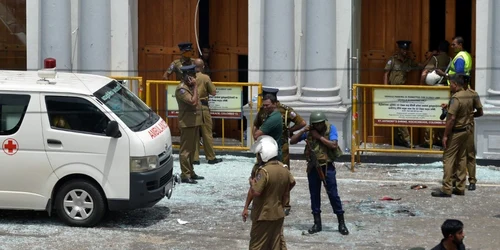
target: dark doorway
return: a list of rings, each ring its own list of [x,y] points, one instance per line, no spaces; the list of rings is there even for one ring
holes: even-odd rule
[[[206,46],[210,46],[209,35],[209,0],[200,0],[199,2],[198,11],[199,11],[198,16],[199,18],[198,27],[199,44],[201,47]]]
[[[248,82],[248,56],[246,55],[238,55],[238,82]],[[243,88],[243,105],[244,105],[248,103],[248,88]]]
[[[456,36],[460,36],[464,38],[464,43],[463,45],[465,50],[471,52],[472,30],[472,22],[473,24],[472,15],[472,1],[456,0],[456,11],[455,26]]]
[[[248,56],[246,55],[238,55],[238,82],[248,82]],[[249,92],[248,87],[244,87],[243,90],[243,106],[247,104],[248,104],[248,98]],[[239,129],[245,129],[247,126],[247,121],[245,117],[243,117],[243,128],[241,128],[241,123],[237,123],[240,125],[238,125]]]
[[[471,51],[472,31],[472,24],[475,23],[472,19],[472,1],[470,0],[429,0],[429,42],[429,50],[435,50],[439,44],[439,42],[445,39],[446,35],[446,30],[454,28],[455,32],[454,36],[461,36],[465,39],[464,45],[464,49],[470,52]],[[455,9],[455,18],[454,23],[446,24],[446,2],[454,1]],[[452,43],[450,39],[449,43]]]
[[[429,0],[429,6],[431,6],[429,10],[429,14],[430,18],[429,23],[429,38],[428,51],[438,50],[438,46],[441,41],[445,40],[446,22],[446,0]],[[450,42],[452,41],[447,41]]]

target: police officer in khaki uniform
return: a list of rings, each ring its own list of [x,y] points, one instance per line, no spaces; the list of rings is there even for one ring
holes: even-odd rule
[[[426,80],[427,74],[438,69],[445,71],[449,66],[451,59],[447,52],[449,47],[449,42],[445,40],[439,44],[438,50],[438,54],[431,57],[424,69],[421,76],[421,85],[426,85]],[[433,128],[433,144],[440,146],[443,144],[441,142],[444,131],[444,128]],[[420,147],[431,147],[430,142],[430,128],[425,128],[424,139],[424,143]],[[446,77],[443,77],[435,83],[435,86],[443,86],[447,85],[447,81]]]
[[[411,41],[403,41],[397,41],[399,49],[398,53],[390,58],[385,67],[384,82],[385,85],[389,84],[394,85],[402,85],[406,84],[408,72],[409,72],[418,68],[419,64],[413,60],[408,56],[409,49]],[[410,134],[407,127],[395,127],[394,144],[410,148]]]
[[[179,109],[179,113],[178,117],[180,130],[181,134],[180,139],[180,150],[179,157],[181,169],[181,181],[186,183],[197,184],[197,180],[204,179],[204,177],[197,175],[194,171],[193,163],[196,146],[199,140],[199,131],[202,121],[201,106],[199,100],[198,90],[196,84],[195,65],[191,65],[182,67],[183,77],[179,85],[177,86],[175,94]]]
[[[277,159],[278,153],[278,144],[271,136],[263,135],[258,138],[252,147],[252,152],[256,153],[259,160],[264,164],[258,168],[255,178],[249,179],[250,185],[249,194],[253,199],[253,206],[251,214],[252,226],[250,234],[250,240],[249,249],[286,249],[286,245],[283,233],[283,224],[285,215],[283,205],[283,196],[295,186],[295,181],[289,170]],[[242,216],[245,222],[248,215],[248,203],[246,203]]]
[[[452,193],[458,195],[464,195],[467,159],[466,157],[467,145],[471,121],[471,115],[470,114],[473,109],[473,100],[471,92],[465,90],[465,82],[462,76],[452,75],[450,78],[450,90],[454,93],[449,102],[445,130],[443,138],[443,146],[444,150],[443,157],[443,185],[440,191],[431,192],[431,195],[435,197],[451,197]],[[453,189],[453,175],[456,174],[456,189]]]
[[[474,137],[475,131],[475,127],[474,118],[481,117],[483,114],[483,107],[478,94],[473,90],[467,86],[469,76],[462,76],[466,79],[465,81],[465,85],[468,91],[472,97],[473,103],[473,109],[470,115],[470,122],[469,127],[470,127],[467,141],[466,146],[467,144],[467,152],[466,150],[467,158],[467,170],[469,177],[468,179],[469,183],[468,191],[472,191],[476,189],[476,181],[477,183],[476,174],[476,150]]]
[[[473,109],[470,114],[470,121],[468,133],[466,156],[467,160],[467,169],[469,185],[468,190],[473,192],[476,188],[477,179],[476,178],[476,150],[474,137],[475,131],[475,127],[474,118],[483,116],[483,107],[478,94],[473,90],[467,86],[469,76],[462,73],[456,75],[465,79],[465,84],[467,92],[470,92],[471,98],[473,101]],[[455,174],[452,179],[453,186],[456,186],[457,175]],[[443,108],[447,108],[446,106]]]
[[[173,61],[170,66],[164,74],[162,79],[168,80],[168,79],[172,73],[176,73],[176,80],[179,81],[183,78],[181,67],[186,66],[193,65],[194,63],[193,54],[192,43],[188,42],[178,43],[178,47],[181,53],[182,57]]]
[[[201,136],[203,140],[204,153],[209,164],[216,164],[223,161],[216,158],[213,146],[212,124],[212,120],[208,103],[209,99],[209,95],[216,96],[216,88],[208,75],[202,73],[204,68],[204,63],[202,59],[195,59],[194,63],[196,67],[196,78],[198,93],[202,109],[202,115]],[[193,164],[196,165],[200,163],[199,158],[199,152],[200,144],[196,142],[196,148],[194,156],[194,160]]]
[[[210,69],[209,62],[210,58],[211,50],[210,46],[206,45],[201,46],[202,54],[200,58],[202,59],[204,63],[204,67],[202,72],[210,77],[212,73]]]
[[[278,101],[276,105],[278,110],[281,114],[283,122],[283,134],[281,138],[282,157],[282,161],[290,170],[289,143],[289,139],[292,134],[296,131],[300,130],[306,126],[305,120],[290,107],[281,103]],[[261,106],[254,122],[254,131],[260,127],[265,121],[269,114]],[[277,97],[278,89],[272,88],[263,88],[262,95],[271,94]],[[285,212],[287,216],[291,210],[290,201],[290,197],[288,193],[285,200]],[[289,127],[292,122],[295,124],[291,127]]]
[[[338,145],[338,135],[336,127],[332,124],[329,124],[324,113],[316,111],[311,113],[309,126],[292,136],[290,143],[295,144],[303,140],[307,141],[307,145],[304,151],[308,162],[307,175],[308,179],[312,213],[314,217],[314,225],[307,231],[312,234],[322,231],[321,212],[321,185],[324,184],[329,200],[334,212],[337,216],[338,222],[338,230],[343,235],[348,235],[349,233],[344,220],[344,212],[338,192],[336,177],[336,171],[334,161],[343,154]]]

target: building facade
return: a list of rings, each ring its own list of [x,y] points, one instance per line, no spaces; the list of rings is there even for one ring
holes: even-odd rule
[[[280,88],[279,99],[307,119],[312,110],[325,110],[329,119],[339,129],[339,142],[342,148],[351,148],[351,89],[353,83],[382,83],[383,66],[396,49],[395,40],[411,40],[415,60],[422,61],[433,42],[444,38],[450,42],[453,36],[463,33],[469,38],[469,48],[474,58],[474,86],[485,106],[485,116],[476,120],[476,137],[478,158],[500,158],[500,129],[494,125],[500,120],[500,84],[496,80],[500,75],[496,67],[500,62],[500,19],[495,11],[500,11],[500,1],[490,0],[459,1],[455,0],[416,1],[378,0],[348,0],[344,1],[322,0],[200,0],[209,2],[208,18],[210,22],[209,40],[214,52],[212,67],[222,69],[213,76],[216,81],[238,81],[238,75],[232,71],[221,70],[240,68],[245,59],[248,69],[247,82],[262,82],[264,86]],[[53,0],[33,1],[26,1],[26,69],[41,69],[44,57],[55,57],[60,70],[76,71],[110,75],[140,75],[150,79],[160,79],[163,71],[174,57],[177,42],[190,41],[196,44],[197,37],[195,13],[199,11],[200,2],[196,0],[178,1],[174,0],[156,1],[121,0]],[[409,77],[417,82],[418,72]],[[437,1],[443,3],[443,8],[435,7]],[[300,146],[291,150],[300,153]],[[381,139],[376,142],[384,143],[387,137]],[[462,7],[464,1],[470,4]]]

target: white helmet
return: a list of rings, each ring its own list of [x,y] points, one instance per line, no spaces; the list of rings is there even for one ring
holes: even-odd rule
[[[254,144],[252,145],[251,150],[255,154],[259,153],[261,158],[263,162],[266,162],[275,157],[278,155],[278,145],[276,141],[270,136],[266,135],[261,135],[263,136],[258,137]]]
[[[435,85],[439,82],[442,77],[438,75],[435,71],[434,69],[433,71],[429,72],[426,76],[425,81],[427,85]]]

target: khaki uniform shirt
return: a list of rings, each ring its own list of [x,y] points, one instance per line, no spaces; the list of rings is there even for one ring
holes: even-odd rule
[[[181,67],[190,65],[194,64],[194,60],[196,59],[190,58],[190,60],[185,60],[184,58],[180,58],[173,61],[167,71],[168,74],[170,74],[174,72],[176,75],[176,80],[180,81],[182,78],[182,72]]]
[[[441,52],[440,54],[431,58],[425,67],[425,69],[432,70],[436,69],[436,67],[444,71],[445,71],[451,60],[451,59],[445,52]]]
[[[284,195],[289,189],[291,184],[296,181],[288,169],[279,161],[269,161],[257,170],[256,179],[256,183],[251,187],[257,192],[261,193],[261,195],[253,198],[253,207],[251,213],[251,217],[252,221],[271,221],[280,219],[285,217],[282,200]]]
[[[448,111],[448,114],[455,115],[456,122],[455,123],[454,128],[459,129],[471,124],[471,117],[470,113],[473,112],[473,100],[471,91],[462,90],[455,93],[450,100]]]
[[[212,82],[209,76],[203,73],[199,72],[197,73],[196,74],[196,81],[198,90],[198,94],[201,102],[207,101],[208,102],[209,97],[209,93],[210,93],[216,90],[215,86]],[[207,107],[203,105],[203,108]]]
[[[482,109],[483,107],[481,102],[480,99],[479,95],[473,90],[469,88],[468,87],[467,92],[469,92],[472,97],[473,103],[473,107],[472,111],[470,115],[470,120],[472,125],[474,125],[474,110]]]
[[[278,111],[280,112],[283,120],[283,133],[282,137],[283,141],[282,143],[284,144],[288,143],[289,136],[288,131],[289,126],[292,121],[295,124],[299,124],[303,122],[304,121],[302,117],[295,112],[294,109],[286,105],[282,104],[279,102],[277,102]],[[258,129],[260,127],[268,116],[268,115],[263,108],[260,108],[256,118],[254,122],[254,127],[255,125]]]
[[[432,57],[425,67],[425,69],[429,70],[429,73],[431,70],[435,70],[436,68],[440,69],[444,72],[448,66],[451,60],[451,59],[445,52],[441,52],[439,55],[435,56]],[[438,83],[436,84],[441,84],[445,82],[446,82],[446,78],[444,76],[443,79]]]
[[[193,91],[186,85],[182,82],[176,87],[176,94],[175,94],[179,109],[179,113],[178,117],[179,121],[179,125],[181,128],[190,127],[200,126],[202,123],[202,115],[200,102],[196,105],[191,105],[190,101],[193,95]]]
[[[203,73],[209,76],[209,77],[213,76],[211,75],[212,73],[210,69],[209,63],[204,61],[204,68]]]
[[[401,85],[406,83],[407,77],[408,72],[417,67],[419,66],[416,62],[409,58],[405,58],[404,61],[400,60],[398,56],[394,54],[387,63],[385,67],[385,71],[390,71],[388,79],[390,85]]]

